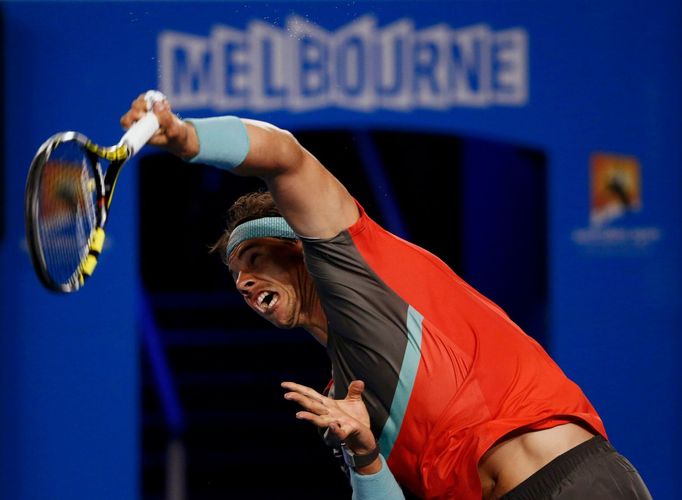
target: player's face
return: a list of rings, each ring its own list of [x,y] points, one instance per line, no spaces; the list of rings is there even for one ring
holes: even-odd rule
[[[304,326],[307,302],[311,297],[311,281],[303,262],[303,255],[300,243],[276,238],[257,238],[246,241],[237,247],[230,258],[229,267],[238,290],[248,305],[261,316],[280,328],[291,328],[297,326]]]

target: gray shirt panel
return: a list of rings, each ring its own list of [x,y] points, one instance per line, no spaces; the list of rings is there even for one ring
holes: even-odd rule
[[[407,318],[408,304],[389,288],[369,266],[354,244],[349,233],[345,231],[330,239],[308,239],[302,238],[306,265],[316,285],[329,325],[329,336],[327,348],[332,364],[334,383],[334,397],[338,399],[345,397],[349,383],[354,380],[364,380],[366,387],[364,396],[370,415],[373,432],[379,436],[388,417],[396,389],[407,344]]]

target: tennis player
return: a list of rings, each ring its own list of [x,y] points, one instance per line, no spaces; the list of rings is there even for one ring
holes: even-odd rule
[[[161,128],[151,142],[189,161],[213,165],[239,175],[261,177],[269,191],[242,196],[231,209],[226,232],[216,245],[231,272],[237,288],[253,311],[280,328],[303,327],[328,349],[334,379],[327,397],[289,382],[287,396],[305,408],[298,415],[319,425],[329,424],[329,435],[348,438],[343,449],[350,468],[356,498],[400,498],[397,484],[422,498],[463,499],[497,498],[642,499],[651,497],[637,472],[608,442],[603,422],[578,386],[567,378],[554,361],[497,306],[472,288],[434,255],[387,232],[371,219],[337,179],[288,132],[266,123],[228,116],[180,121],[166,100],[154,106]],[[140,96],[120,121],[126,128],[145,114],[145,102]],[[330,416],[332,407],[353,418],[337,421]],[[344,422],[356,427],[344,436]]]

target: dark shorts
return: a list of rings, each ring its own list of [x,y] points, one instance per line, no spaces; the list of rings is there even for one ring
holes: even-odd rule
[[[621,455],[602,436],[596,436],[559,456],[502,497],[501,500],[538,500],[542,499],[583,500],[597,499],[602,500],[630,499],[635,500],[652,498],[641,478],[630,462]]]

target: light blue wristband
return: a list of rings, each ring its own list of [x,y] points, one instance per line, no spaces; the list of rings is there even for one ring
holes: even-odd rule
[[[382,455],[379,455],[382,465],[381,470],[375,474],[363,475],[358,474],[351,469],[351,483],[353,491],[352,500],[404,500],[405,496],[386,463]]]
[[[197,133],[200,149],[199,153],[188,161],[192,163],[202,163],[229,170],[239,166],[245,159],[249,150],[249,140],[246,127],[242,120],[234,116],[223,116],[217,117],[185,120],[193,125]]]

